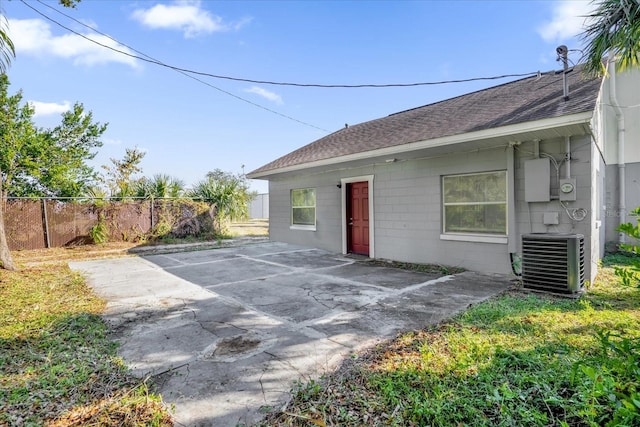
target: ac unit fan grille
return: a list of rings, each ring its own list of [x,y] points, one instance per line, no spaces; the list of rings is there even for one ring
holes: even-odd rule
[[[581,289],[584,283],[584,235],[530,234],[522,236],[522,278],[524,287],[557,293],[576,293]]]

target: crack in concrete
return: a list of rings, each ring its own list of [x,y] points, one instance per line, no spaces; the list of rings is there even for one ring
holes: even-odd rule
[[[326,308],[332,310],[336,308],[334,307],[332,307],[326,304],[322,301],[317,298],[316,295],[312,294],[314,290],[310,289],[306,289],[307,291],[307,296],[312,298],[319,304]]]
[[[261,392],[265,403],[267,402],[266,391],[265,393],[264,385],[262,381],[262,377],[263,377],[267,369],[264,369],[258,380],[261,388]]]
[[[323,274],[316,271],[309,271],[308,274],[313,275],[326,280],[331,280],[336,283],[339,284],[353,285],[354,286],[367,288],[374,288],[382,291],[386,293],[393,291],[390,288],[379,285],[358,281],[351,279],[333,276],[334,275]]]
[[[266,351],[262,352],[274,358],[276,362],[277,362],[285,366],[288,366],[292,371],[297,373],[299,377],[303,377],[304,373],[302,372],[297,368],[290,362],[270,352]]]
[[[345,344],[335,340],[333,338],[329,337],[328,336],[327,340],[343,347],[350,350],[353,350],[353,347],[351,347]]]
[[[308,328],[301,323],[297,323],[285,318],[265,312],[249,304],[244,303],[232,297],[222,295],[205,288],[202,288],[217,296],[222,301],[236,307],[241,308],[248,312],[261,316],[274,321],[278,324],[282,325],[291,331],[298,332],[310,338],[325,338],[326,335],[312,329]]]
[[[375,305],[382,307],[381,301],[390,298],[399,296],[420,289],[424,287],[431,286],[440,283],[446,282],[454,279],[454,275],[447,275],[449,276],[444,276],[424,282],[415,284],[404,288],[399,289],[395,289],[389,290],[387,295],[382,295],[371,296],[371,301],[368,303],[359,308],[364,308]]]

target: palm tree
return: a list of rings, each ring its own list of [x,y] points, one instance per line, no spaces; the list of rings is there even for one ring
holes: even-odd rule
[[[248,204],[255,195],[248,190],[245,180],[229,174],[217,175],[208,174],[206,178],[196,184],[188,194],[189,197],[195,200],[201,200],[211,205],[216,205],[218,221],[221,228],[219,231],[222,232],[225,224],[230,221],[242,220],[248,218]]]
[[[144,177],[135,182],[135,187],[134,192],[137,197],[172,198],[178,198],[183,195],[185,186],[183,181],[166,174],[156,174],[151,179]]]
[[[616,55],[618,62],[618,68],[622,70],[627,68],[640,66],[640,0],[601,0],[597,5],[595,10],[590,16],[586,27],[581,37],[588,42],[585,53],[586,59],[586,71],[595,75],[602,75],[604,71],[602,60],[608,52]]]
[[[3,10],[0,6],[0,75],[5,74],[7,69],[10,65],[13,58],[15,58],[15,47],[11,39],[8,34],[8,22]],[[0,268],[11,270],[17,269],[14,264],[9,250],[4,227],[3,211],[6,200],[0,197]],[[64,6],[73,8],[81,0],[59,0],[59,3]],[[2,174],[0,170],[0,195],[2,194]]]
[[[12,59],[15,58],[15,48],[13,43],[8,34],[8,22],[2,8],[0,8],[0,74],[5,73],[10,64]],[[59,0],[59,4],[65,7],[71,8],[75,8],[76,4],[80,2],[80,0]]]
[[[0,74],[4,74],[11,61],[15,56],[15,49],[13,43],[7,34],[8,24],[3,10],[0,8]],[[11,256],[8,245],[4,228],[4,223],[3,212],[5,205],[5,199],[0,196],[0,266],[5,269],[10,270],[15,270],[16,268]],[[0,170],[0,195],[2,195],[2,174]]]
[[[8,22],[4,14],[4,11],[0,9],[0,74],[4,74],[6,70],[10,64],[12,59],[15,58],[15,49],[14,45],[12,41],[8,35]]]

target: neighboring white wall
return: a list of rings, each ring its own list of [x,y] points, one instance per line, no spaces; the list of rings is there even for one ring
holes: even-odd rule
[[[251,202],[249,206],[249,218],[254,219],[269,219],[269,196],[268,192],[263,194],[258,194]]]
[[[605,252],[606,217],[605,204],[606,180],[606,169],[604,161],[596,144],[592,144],[591,161],[592,165],[591,172],[591,207],[590,211],[591,226],[592,233],[591,238],[591,255],[590,259],[591,265],[591,280],[594,280],[598,269],[599,263]]]
[[[618,174],[619,172],[618,165],[606,165],[606,181],[605,204],[606,208],[605,215],[606,221],[605,226],[606,230],[605,239],[607,243],[614,244],[618,242],[618,233],[616,229],[618,227],[620,218],[618,189],[619,185]],[[630,215],[630,211],[640,206],[640,162],[635,163],[627,163],[624,168],[625,172],[626,192],[625,190],[626,221],[636,223],[637,217]],[[640,139],[636,142],[640,145]]]
[[[619,239],[619,234],[616,230],[623,216],[620,207],[620,192],[618,146],[618,124],[617,119],[610,95],[610,76],[604,80],[594,120],[594,132],[602,141],[602,152],[606,166],[604,170],[606,178],[605,182],[604,199],[605,212],[604,217],[605,241],[613,246]],[[616,74],[617,98],[621,111],[624,116],[624,162],[625,188],[624,213],[626,217],[626,222],[636,222],[636,218],[629,215],[629,212],[640,205],[640,88],[640,70],[636,69]]]
[[[640,70],[635,69],[616,74],[617,99],[625,118],[625,142],[624,153],[625,163],[640,163]],[[603,114],[599,131],[603,136],[604,155],[606,165],[618,164],[617,129],[616,116],[610,100],[610,78],[606,78],[602,87],[602,91],[599,101],[599,110]]]

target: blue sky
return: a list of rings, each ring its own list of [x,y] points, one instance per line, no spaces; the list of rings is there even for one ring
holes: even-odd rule
[[[132,48],[168,65],[210,74],[265,81],[343,85],[430,82],[560,69],[554,49],[562,43],[575,50],[583,47],[579,37],[591,4],[580,0],[514,1],[173,1],[84,0],[74,9],[62,8],[57,1],[1,0],[17,56],[8,72],[12,94],[22,88],[24,98],[36,107],[36,125],[50,127],[59,123],[61,113],[78,101],[92,112],[96,121],[109,123],[103,145],[92,164],[98,168],[111,158],[122,159],[126,148],[137,147],[147,153],[141,165],[145,176],[163,173],[182,179],[189,186],[203,178],[208,171],[218,168],[235,173],[248,172],[278,157],[343,127],[509,81],[503,80],[397,88],[308,88],[251,83],[197,76],[202,83],[173,70],[136,59],[92,43],[38,14],[30,6],[75,32],[129,54],[139,55]],[[254,181],[253,190],[267,192],[265,181]],[[569,58],[576,63],[582,54],[574,50]],[[92,32],[92,27],[112,38]],[[85,25],[59,14],[58,10]]]

